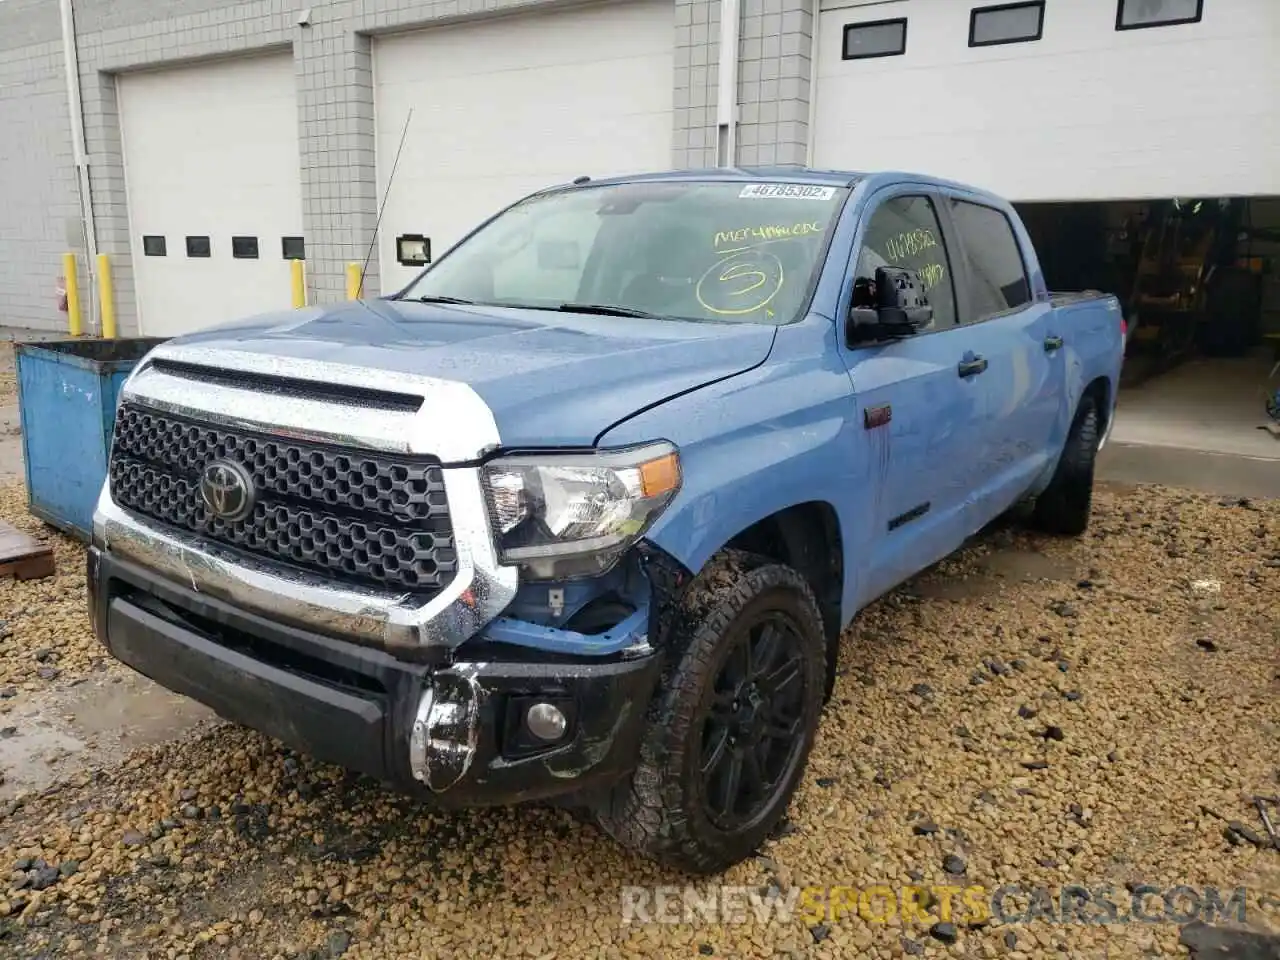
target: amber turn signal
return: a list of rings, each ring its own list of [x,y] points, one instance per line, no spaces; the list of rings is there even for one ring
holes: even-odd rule
[[[639,468],[640,472],[642,494],[647,498],[655,497],[676,489],[680,483],[680,467],[678,455],[673,452],[641,464]]]

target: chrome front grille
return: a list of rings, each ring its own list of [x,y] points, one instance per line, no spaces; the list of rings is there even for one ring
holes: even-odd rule
[[[126,402],[117,411],[109,475],[110,495],[121,507],[166,525],[270,560],[367,584],[430,596],[447,586],[457,571],[457,556],[440,462],[433,457],[358,450],[217,425]],[[209,512],[199,491],[200,476],[208,465],[221,459],[238,463],[252,479],[256,503],[243,520],[228,521]]]

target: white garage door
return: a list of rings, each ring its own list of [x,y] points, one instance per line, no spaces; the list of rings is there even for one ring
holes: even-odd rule
[[[395,262],[394,237],[405,233],[429,236],[436,257],[486,217],[531,191],[583,175],[598,177],[671,167],[674,5],[670,0],[615,0],[607,5],[552,13],[536,13],[455,25],[377,40],[374,49],[378,189],[381,200],[410,108],[414,111],[389,197],[380,237],[383,292],[397,289],[417,272]]]
[[[219,62],[163,71],[121,75],[118,85],[134,271],[142,331],[149,335],[173,335],[239,319],[255,313],[291,307],[290,269],[284,257],[283,238],[301,239],[303,233],[294,67],[290,55]]]
[[[971,10],[1008,4],[1011,0],[901,0],[873,5],[827,0],[821,17],[814,155],[816,165],[858,169],[904,169],[941,175],[989,188],[1018,201],[1280,194],[1280,114],[1273,99],[1280,88],[1280,3],[1270,0],[1186,0],[1123,0],[1125,24],[1193,18],[1202,9],[1201,21],[1117,30],[1120,0],[1051,0],[980,18],[978,40],[1033,32],[1043,6],[1043,37],[1027,42],[970,46]],[[906,18],[905,54],[844,59],[845,25]],[[850,52],[885,54],[896,48],[897,25],[853,30]]]

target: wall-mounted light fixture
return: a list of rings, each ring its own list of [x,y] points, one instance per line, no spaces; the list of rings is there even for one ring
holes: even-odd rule
[[[396,239],[397,260],[401,265],[410,266],[422,266],[431,262],[431,243],[429,238],[419,234],[399,235]]]

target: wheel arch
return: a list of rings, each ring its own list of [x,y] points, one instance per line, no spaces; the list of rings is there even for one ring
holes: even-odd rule
[[[1108,426],[1112,410],[1111,400],[1113,388],[1109,377],[1104,375],[1096,378],[1087,384],[1082,394],[1082,399],[1089,396],[1094,400],[1098,412],[1100,432],[1105,433]]]
[[[758,520],[734,535],[725,546],[782,564],[793,569],[804,578],[812,590],[822,616],[827,652],[827,697],[832,688],[837,661],[839,640],[843,624],[842,598],[845,580],[845,557],[839,517],[833,505],[824,501],[806,501],[781,509]]]
[[[1050,484],[1057,468],[1069,436],[1071,427],[1079,413],[1081,405],[1086,397],[1093,400],[1097,409],[1100,436],[1106,436],[1112,414],[1112,397],[1113,385],[1110,376],[1101,375],[1088,382],[1080,392],[1079,397],[1068,409],[1068,416],[1066,420],[1066,429],[1061,438],[1062,448],[1058,449],[1026,492],[1025,497],[1031,499],[1041,495]]]
[[[808,501],[787,507],[760,519],[731,537],[724,546],[764,557],[795,569],[810,584],[821,609],[828,636],[838,635],[841,628],[841,599],[844,577],[843,543],[838,515],[832,505],[823,501]]]

